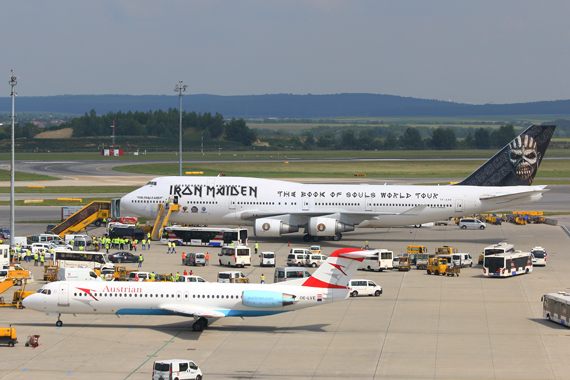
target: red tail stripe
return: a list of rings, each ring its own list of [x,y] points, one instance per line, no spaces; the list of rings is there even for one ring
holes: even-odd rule
[[[357,252],[362,252],[362,250],[353,248],[341,248],[343,249],[339,249],[332,253],[329,257],[340,257],[353,260],[361,261],[365,258],[363,257],[356,257],[348,255],[344,255],[347,254],[353,253],[357,254]]]
[[[303,284],[302,286],[321,288],[345,289],[347,289],[347,287],[333,284],[322,281],[314,277],[309,277]]]

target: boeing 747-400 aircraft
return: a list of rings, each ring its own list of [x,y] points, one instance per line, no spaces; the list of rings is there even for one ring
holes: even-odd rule
[[[175,315],[190,316],[194,317],[193,330],[199,331],[208,326],[208,319],[235,316],[263,316],[286,312],[343,300],[349,295],[348,283],[365,257],[372,255],[371,251],[363,251],[351,248],[344,248],[333,252],[323,264],[309,278],[275,284],[223,283],[143,282],[59,281],[46,284],[36,293],[24,298],[23,305],[27,308],[58,317],[57,326],[62,326],[61,314],[105,314],[128,315]]]
[[[555,125],[532,125],[523,132],[464,180],[454,185],[444,186],[394,186],[307,184],[265,179],[236,177],[158,177],[120,199],[122,208],[141,217],[156,218],[161,204],[167,200],[180,206],[179,211],[172,211],[169,222],[200,225],[253,226],[256,236],[277,237],[304,228],[306,241],[324,238],[341,239],[343,232],[352,231],[357,227],[387,227],[415,225],[452,217],[509,208],[539,200],[546,190],[544,186],[531,186],[555,129]]]

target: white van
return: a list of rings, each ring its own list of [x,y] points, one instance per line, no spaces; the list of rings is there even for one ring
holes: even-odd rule
[[[178,281],[179,282],[183,282],[206,283],[207,281],[202,278],[202,277],[194,275],[180,275]]]
[[[189,360],[173,359],[174,360],[155,361],[153,364],[153,371],[152,380],[178,379],[181,380],[191,379],[202,380],[202,372],[199,368],[193,361]]]
[[[26,245],[28,244],[27,239],[26,237],[14,237],[13,240],[13,244],[14,246],[18,244],[19,246]]]
[[[55,250],[59,247],[52,243],[33,243],[31,249],[32,254],[38,253],[42,251],[46,253],[50,253],[50,248]]]
[[[265,267],[275,267],[276,265],[275,257],[275,253],[273,252],[261,252],[260,255],[260,266]]]
[[[150,277],[150,272],[140,272],[136,271],[138,272],[133,272],[129,273],[128,281],[139,281],[149,280],[151,276]]]
[[[54,241],[60,241],[62,240],[60,236],[59,235],[51,234],[41,234],[39,235],[32,235],[30,239],[32,243],[48,243]]]
[[[361,295],[376,296],[380,296],[382,293],[382,288],[371,280],[361,279],[352,279],[349,283],[349,293],[351,297],[355,297]]]
[[[92,244],[92,238],[88,236],[83,236],[79,237],[75,237],[73,245],[73,250],[80,251],[92,251],[94,250],[94,246]]]
[[[483,222],[475,218],[463,218],[459,220],[458,226],[462,229],[479,229],[483,230],[485,229],[487,225]]]
[[[69,235],[65,235],[65,239],[64,240],[66,244],[70,244],[71,241],[76,239],[77,238],[83,238],[88,236],[85,234],[67,234]]]
[[[314,267],[314,268],[319,266],[327,260],[327,256],[320,254],[316,254],[312,253],[305,256],[305,265],[307,266]]]
[[[200,265],[205,266],[206,264],[205,254],[203,253],[196,253],[192,252],[194,253],[187,253],[184,260],[184,265],[190,266],[196,266]]]
[[[303,280],[311,276],[308,270],[304,268],[292,267],[277,267],[275,270],[274,279],[274,283],[303,279]]]
[[[240,267],[251,266],[251,251],[249,247],[245,246],[223,246],[219,255],[219,264],[222,265]]]
[[[547,254],[545,249],[541,247],[534,247],[531,251],[532,257],[532,261],[533,265],[540,266],[546,266],[546,260]]]
[[[385,249],[378,249],[373,252],[373,256],[365,257],[358,268],[362,270],[375,271],[375,270],[382,271],[386,269],[393,269],[394,263],[393,252]]]
[[[10,245],[6,244],[2,244],[1,246],[0,244],[0,265],[5,266],[9,266],[10,264]]]
[[[224,271],[218,273],[217,280],[218,283],[234,283],[236,278],[246,278],[246,276],[240,271]]]
[[[85,281],[89,280],[102,281],[102,280],[92,269],[88,268],[62,268],[64,267],[58,269],[58,281]]]
[[[468,267],[472,267],[473,263],[473,261],[471,255],[467,253],[455,253],[451,256],[453,256],[453,260],[455,264],[459,263],[459,265],[463,268]]]
[[[304,266],[306,261],[305,257],[311,254],[311,251],[306,249],[300,249],[292,248],[287,258],[287,265],[290,266]]]

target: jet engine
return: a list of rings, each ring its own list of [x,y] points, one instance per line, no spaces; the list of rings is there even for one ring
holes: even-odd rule
[[[266,219],[259,219],[255,220],[254,228],[255,236],[279,237],[282,234],[298,232],[299,228],[296,226],[287,224],[280,220],[272,219],[264,218]]]
[[[314,217],[309,219],[308,228],[310,236],[333,236],[337,234],[342,232],[353,231],[355,227],[352,225],[345,224],[337,220],[332,218],[320,217]]]
[[[269,308],[282,307],[294,304],[298,300],[296,300],[294,295],[271,291],[245,290],[247,291],[243,291],[242,300],[242,304],[245,306],[257,308]]]

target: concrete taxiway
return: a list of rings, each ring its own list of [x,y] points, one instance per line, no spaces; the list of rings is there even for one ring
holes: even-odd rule
[[[536,267],[532,273],[512,278],[483,278],[481,267],[463,268],[459,277],[437,277],[418,270],[374,272],[360,271],[354,277],[373,280],[383,287],[384,293],[379,297],[359,297],[328,305],[269,317],[220,319],[201,333],[192,332],[190,318],[179,317],[88,315],[64,315],[62,328],[55,327],[56,319],[31,310],[1,309],[0,326],[12,324],[17,330],[20,342],[13,348],[4,348],[0,363],[0,379],[150,379],[152,362],[161,359],[186,358],[194,360],[201,368],[206,379],[326,379],[345,378],[368,379],[566,379],[570,370],[569,329],[543,319],[540,298],[544,293],[570,289],[570,261],[566,252],[570,239],[559,226],[502,224],[483,230],[461,230],[454,225],[415,229],[405,228],[363,230],[345,234],[341,242],[321,242],[324,252],[329,254],[339,247],[361,247],[367,239],[372,247],[392,249],[396,254],[404,250],[408,244],[425,244],[432,252],[437,245],[451,245],[471,254],[475,260],[485,246],[502,241],[514,243],[517,249],[527,251],[538,245],[544,246],[548,253],[547,267]],[[190,268],[181,265],[181,247],[176,255],[167,255],[165,246],[153,242],[151,251],[143,251],[146,258],[142,269],[170,273]],[[298,234],[287,238],[259,239],[260,250],[277,252],[278,266],[285,263],[289,242],[294,246],[306,246]],[[229,269],[216,264],[217,249],[187,247],[185,251],[209,251],[212,255],[211,266],[191,268],[209,281],[215,281],[217,271]],[[258,268],[259,259],[254,256],[253,265],[243,270],[253,282],[258,282],[263,272],[270,284],[273,279],[273,268]],[[28,334],[40,334],[40,345],[37,349],[26,348],[23,343]],[[41,280],[41,267],[32,267],[35,278]],[[38,289],[44,282],[38,281],[27,289]],[[31,224],[24,228],[31,230],[43,226]],[[561,218],[561,222],[570,225],[568,218]],[[258,239],[251,238],[250,247]]]

